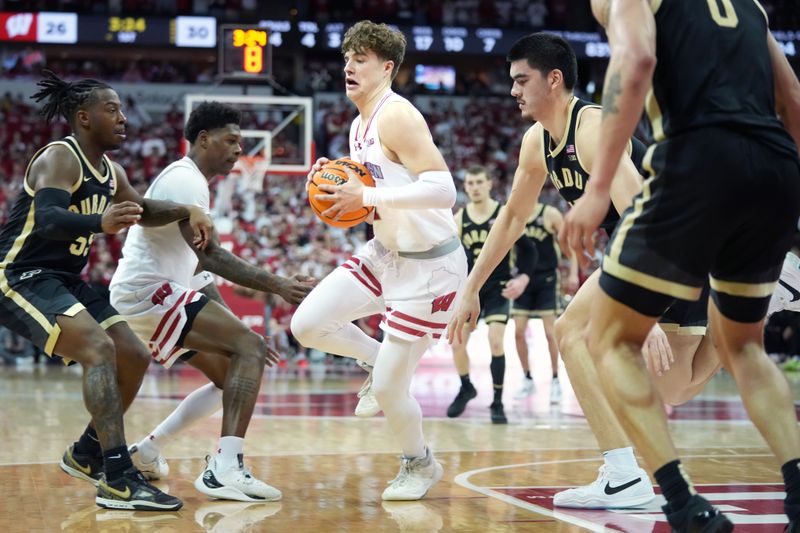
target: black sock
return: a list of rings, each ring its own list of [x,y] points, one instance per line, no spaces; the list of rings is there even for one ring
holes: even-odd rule
[[[469,375],[468,373],[464,375],[460,375],[461,385],[464,388],[469,388],[473,386],[470,380]]]
[[[525,371],[524,375],[526,379],[532,379],[531,372],[529,371]]]
[[[502,397],[505,369],[505,355],[493,356],[491,360],[490,367],[493,382],[494,392],[494,403],[502,403]]]
[[[555,373],[552,375],[552,379],[558,379],[558,375],[559,374]]]
[[[97,434],[92,426],[88,425],[84,432],[74,446],[74,452],[75,452],[81,455],[100,456],[102,452]]]
[[[800,519],[800,458],[791,460],[784,464],[781,468],[785,484],[785,488],[787,496],[784,501],[784,508],[786,513],[791,521]]]
[[[680,460],[676,460],[666,464],[654,472],[655,478],[662,490],[662,493],[669,505],[670,510],[674,512],[684,507],[692,495],[691,488],[691,483],[682,471]]]
[[[127,446],[125,445],[103,452],[105,477],[108,482],[112,482],[120,478],[125,471],[133,466]]]

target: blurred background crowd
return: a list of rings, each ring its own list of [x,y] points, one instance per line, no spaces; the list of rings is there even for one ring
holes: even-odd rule
[[[46,66],[67,79],[90,77],[126,84],[190,84],[196,92],[212,92],[218,82],[214,51],[156,53],[145,47],[74,47],[1,43],[0,58],[0,222],[4,222],[20,189],[27,162],[41,146],[70,132],[65,122],[45,123],[26,91]],[[110,0],[102,3],[83,0],[0,0],[0,11],[67,11],[105,15],[212,15],[223,21],[243,21],[269,18],[347,22],[366,18],[393,23],[439,26],[491,26],[534,30],[542,28],[594,32],[598,28],[585,9],[572,9],[575,3],[585,7],[586,0],[309,0],[293,2],[258,2],[254,0]],[[465,168],[478,164],[487,167],[495,180],[494,195],[501,202],[507,195],[519,155],[520,142],[526,127],[511,96],[506,63],[503,57],[416,56],[409,54],[398,76],[394,90],[410,98],[423,111],[436,142],[459,183]],[[366,225],[346,231],[324,226],[306,206],[303,174],[267,173],[257,191],[233,183],[224,203],[215,206],[214,214],[231,236],[234,252],[244,259],[282,275],[300,273],[322,278],[351,254],[369,237]],[[348,131],[356,111],[343,96],[342,58],[336,53],[300,53],[273,49],[274,93],[314,96],[314,141],[316,154],[336,157],[348,155]],[[180,156],[184,113],[183,100],[177,95],[151,106],[120,90],[128,120],[128,142],[111,156],[123,165],[132,184],[142,192],[164,167]],[[85,276],[102,291],[107,286],[120,257],[123,235],[96,239]],[[800,353],[800,329],[795,315],[779,314],[767,327],[768,349],[785,357]],[[292,309],[274,297],[264,300],[268,330],[288,352],[303,355],[287,331]],[[583,58],[579,64],[578,96],[599,102],[606,60]],[[774,29],[800,31],[800,10],[793,0],[764,0]],[[421,63],[447,64],[455,69],[455,82],[452,88],[432,88],[418,81],[413,69]],[[27,343],[5,331],[0,331],[0,357],[8,363],[35,352]],[[294,156],[302,149],[290,138],[273,141],[273,158]],[[541,200],[565,211],[568,207],[548,182]],[[274,125],[274,116],[256,113],[247,128],[264,129]],[[364,321],[362,328],[379,335],[375,322]],[[645,122],[637,133],[647,143],[650,139]],[[459,207],[466,199],[462,190],[459,195]]]

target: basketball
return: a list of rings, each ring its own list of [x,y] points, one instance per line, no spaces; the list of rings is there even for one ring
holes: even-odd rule
[[[318,171],[314,175],[308,189],[308,198],[310,206],[316,215],[327,224],[334,227],[347,228],[355,226],[364,221],[374,210],[374,206],[363,207],[355,211],[345,213],[337,220],[323,215],[322,213],[334,204],[329,201],[321,201],[315,198],[317,194],[326,194],[318,189],[318,185],[326,184],[335,185],[341,185],[347,182],[349,177],[345,170],[347,168],[354,172],[366,186],[374,186],[374,180],[367,167],[348,158],[341,158],[328,162]]]

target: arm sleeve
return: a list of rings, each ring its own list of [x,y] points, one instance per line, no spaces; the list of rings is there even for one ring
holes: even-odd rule
[[[379,188],[373,187],[364,187],[363,202],[365,206],[371,206],[401,209],[432,209],[436,208],[449,209],[455,204],[456,196],[456,191],[452,176],[449,171],[429,171],[419,174],[418,181],[404,186]]]
[[[518,274],[527,274],[532,281],[533,276],[538,260],[538,251],[533,241],[528,236],[524,235],[514,243],[516,248]]]
[[[35,193],[34,199],[35,211],[34,215],[37,234],[43,238],[61,241],[71,241],[82,235],[93,233],[102,233],[102,214],[85,215],[71,212],[67,209],[70,203],[71,195],[68,191],[62,189],[46,187],[39,190]]]

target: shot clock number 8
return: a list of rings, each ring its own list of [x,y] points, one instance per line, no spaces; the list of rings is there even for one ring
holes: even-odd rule
[[[224,77],[253,78],[253,79],[267,77],[270,73],[270,61],[271,57],[269,33],[268,29],[257,26],[237,25],[224,25],[220,27],[219,52],[219,73]]]

